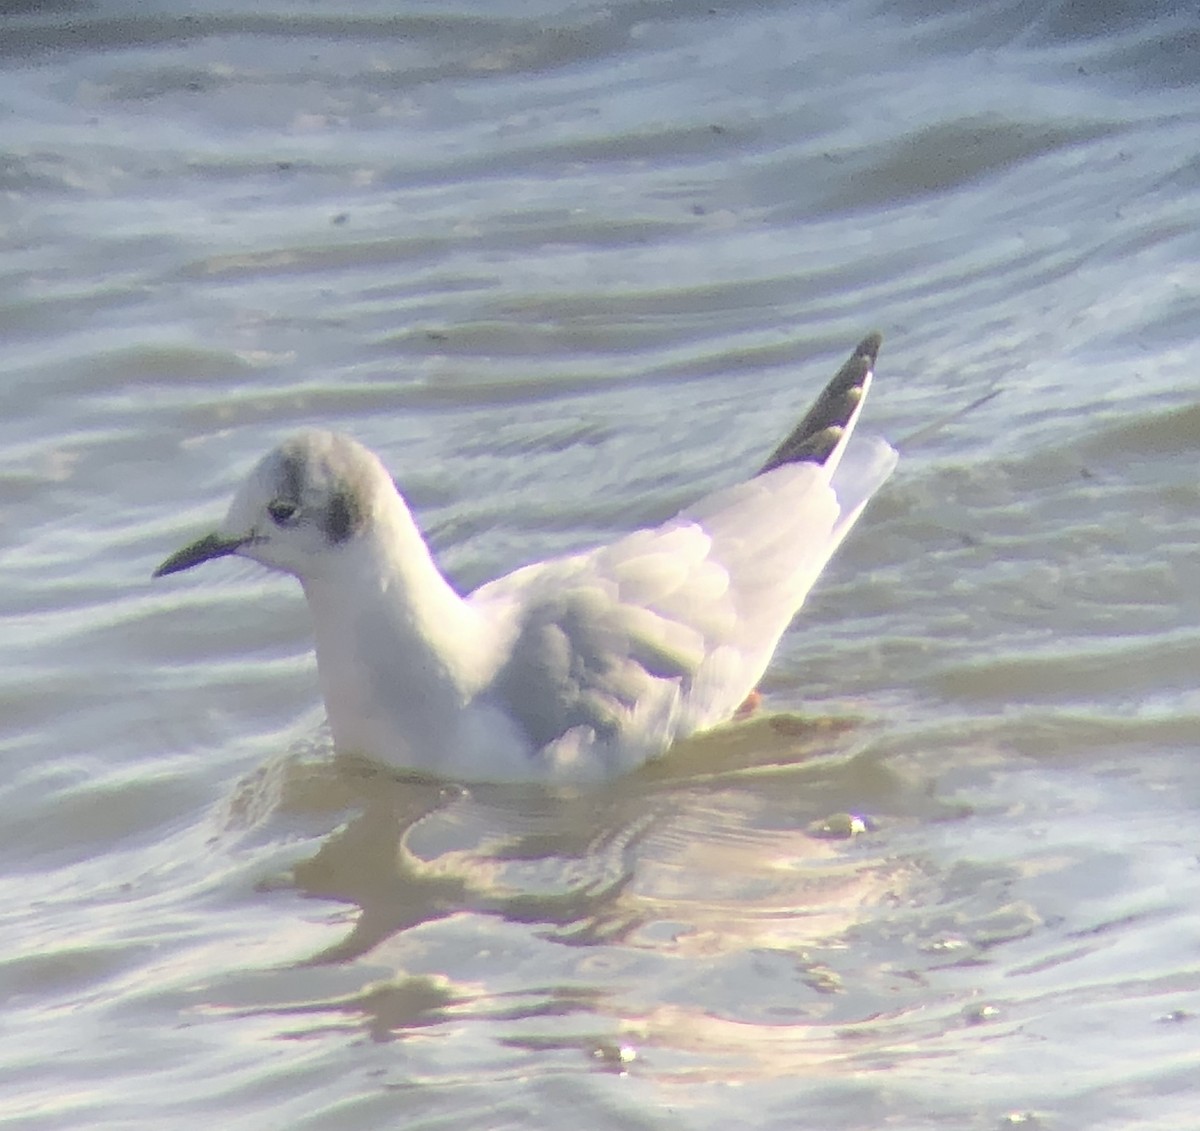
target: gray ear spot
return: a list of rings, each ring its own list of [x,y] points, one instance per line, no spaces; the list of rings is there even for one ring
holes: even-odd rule
[[[344,542],[361,527],[364,517],[360,508],[348,492],[336,492],[330,499],[323,523],[323,529],[329,544],[336,545]]]

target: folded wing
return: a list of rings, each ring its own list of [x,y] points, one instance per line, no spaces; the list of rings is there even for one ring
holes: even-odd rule
[[[761,677],[782,635],[824,567],[872,495],[893,470],[897,454],[882,439],[850,439],[869,385],[878,336],[865,339],[798,427],[754,478],[709,495],[659,527],[635,532],[599,550],[526,568],[479,589],[470,601],[512,621],[513,636],[489,692],[524,727],[534,745],[560,759],[602,755],[609,773],[661,752],[673,740],[730,718]]]

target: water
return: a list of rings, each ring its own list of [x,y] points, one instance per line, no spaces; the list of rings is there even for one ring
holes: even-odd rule
[[[325,5],[8,4],[0,17],[0,323],[4,365],[0,419],[0,977],[4,1006],[0,1120],[18,1127],[929,1127],[1180,1128],[1200,1119],[1200,866],[1197,861],[1200,611],[1197,352],[1200,195],[1197,14],[1176,4],[533,3]],[[609,788],[573,795],[406,782],[329,754],[301,598],[292,584],[231,563],[152,585],[152,567],[215,520],[248,465],[298,425],[344,427],[385,454],[451,574],[463,585],[657,518],[759,463],[851,346],[875,326],[886,339],[866,427],[900,439],[996,388],[995,399],[905,444],[903,463],[820,585],[764,682],[769,715]]]

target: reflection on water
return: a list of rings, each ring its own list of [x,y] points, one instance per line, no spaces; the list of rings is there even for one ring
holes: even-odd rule
[[[746,999],[747,983],[728,970],[719,975],[738,996],[722,1006],[744,1023],[782,1024],[824,1018],[846,987],[825,956],[880,910],[905,905],[931,879],[866,835],[866,830],[956,814],[899,778],[865,749],[834,758],[830,739],[856,729],[846,721],[766,716],[728,728],[627,779],[583,791],[526,787],[460,787],[393,774],[354,759],[313,761],[307,752],[285,757],[242,782],[230,807],[241,826],[249,813],[259,822],[282,824],[320,812],[343,823],[292,869],[291,882],[303,896],[353,907],[345,934],[304,964],[346,963],[369,956],[372,965],[395,963],[394,973],[343,999],[266,1007],[272,1012],[361,1015],[372,1034],[430,1025],[479,1012],[516,1021],[594,1013],[628,1023],[654,1007],[612,985],[613,964],[632,951],[648,966],[737,967],[750,955],[787,955],[786,965],[806,1004]],[[472,920],[520,925],[553,944],[584,948],[567,985],[526,988],[499,1006],[488,989],[406,969],[406,957],[426,950],[419,937],[435,922]],[[849,798],[873,804],[872,814],[841,836],[827,809]],[[984,899],[984,919],[965,949],[999,937],[998,912]],[[661,1044],[668,1034],[642,1027],[643,1039]],[[703,1011],[713,1009],[712,985],[706,984]],[[516,1043],[544,1040],[525,1032]]]

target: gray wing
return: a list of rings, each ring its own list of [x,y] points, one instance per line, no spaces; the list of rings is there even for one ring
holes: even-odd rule
[[[595,560],[575,559],[548,565],[520,596],[516,632],[491,684],[489,696],[522,726],[534,747],[542,751],[567,742],[576,754],[599,748],[616,761],[608,769],[614,773],[625,762],[638,763],[666,743],[681,692],[690,682],[702,658],[696,634],[630,599],[620,581]],[[473,600],[504,600],[503,594],[480,593]]]
[[[852,444],[833,483],[819,464],[789,464],[707,497],[663,526],[634,533],[592,553],[532,567],[482,587],[470,600],[494,617],[515,625],[491,686],[491,695],[522,725],[535,747],[543,749],[568,738],[573,744],[606,749],[615,770],[658,753],[676,739],[729,718],[757,683],[777,644],[822,569],[871,494],[891,471],[896,455],[883,441]]]
[[[754,479],[709,495],[660,527],[636,532],[591,553],[529,567],[483,587],[469,599],[495,622],[511,625],[489,692],[523,727],[538,750],[566,742],[578,754],[598,747],[626,765],[662,751],[672,740],[728,719],[757,684],[779,640],[820,573],[872,495],[891,473],[897,454],[882,440],[850,438],[869,387],[879,337],[872,334],[861,344],[802,421]]]

